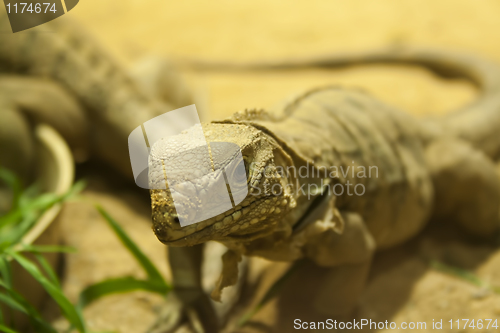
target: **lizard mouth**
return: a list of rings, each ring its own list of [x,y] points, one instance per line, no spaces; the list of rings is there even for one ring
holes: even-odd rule
[[[248,230],[249,233],[255,232],[257,228],[256,223],[263,219],[248,219],[250,212],[255,211],[261,201],[256,199],[250,201],[247,197],[241,204],[226,212],[215,217],[190,225],[181,228],[180,225],[174,226],[175,222],[171,223],[160,222],[155,224],[153,228],[157,237],[162,243],[172,246],[187,246],[194,245],[211,240],[223,240],[235,237],[241,237]],[[169,218],[170,222],[175,219]]]

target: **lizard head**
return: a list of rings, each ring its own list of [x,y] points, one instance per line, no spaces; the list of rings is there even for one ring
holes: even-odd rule
[[[200,176],[194,185],[183,185],[180,195],[167,184],[165,189],[151,189],[153,230],[160,241],[168,245],[179,246],[193,245],[210,240],[220,241],[241,239],[245,240],[257,238],[274,230],[286,214],[295,204],[295,200],[291,193],[290,179],[279,173],[293,163],[289,156],[271,136],[252,126],[244,124],[218,123],[203,124],[203,134],[210,147],[217,143],[228,143],[238,147],[241,154],[231,154],[221,163],[215,160],[213,147],[208,155],[212,172]],[[215,172],[231,162],[237,155],[240,168],[225,169],[227,176],[240,182],[238,186],[227,187],[227,191],[235,198],[238,191],[242,190],[246,195],[237,200],[233,200],[233,205],[226,211],[215,216],[211,216],[203,221],[182,227],[179,222],[184,218],[174,204],[174,200],[183,200],[184,204],[195,206],[199,196],[209,196],[217,182],[213,181]],[[164,173],[152,172],[151,164],[166,158],[166,150],[187,149],[186,145],[196,145],[197,133],[195,127],[167,140],[161,139],[153,145],[150,155],[150,182],[158,180],[165,183]],[[201,161],[184,161],[178,172],[182,173],[193,168],[200,168]],[[167,172],[170,185],[170,176],[172,172]],[[237,175],[230,175],[233,171]]]

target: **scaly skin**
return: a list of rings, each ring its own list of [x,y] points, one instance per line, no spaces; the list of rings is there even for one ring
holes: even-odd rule
[[[291,167],[297,169],[308,164],[317,168],[335,166],[346,168],[353,165],[366,166],[378,166],[379,178],[340,178],[333,181],[345,184],[349,179],[353,189],[358,182],[366,182],[366,195],[359,197],[340,196],[337,206],[362,213],[380,245],[389,245],[403,241],[420,229],[423,221],[427,219],[431,205],[432,193],[429,174],[426,169],[422,141],[419,137],[417,123],[409,115],[395,111],[361,93],[334,88],[328,88],[311,92],[292,103],[286,109],[287,116],[280,121],[262,120],[266,115],[261,110],[238,113],[228,123],[208,124],[203,128],[208,142],[231,142],[239,145],[248,162],[254,169],[250,181],[252,193],[239,206],[228,212],[197,224],[181,227],[170,214],[173,205],[167,201],[166,190],[152,190],[153,217],[155,231],[160,240],[170,245],[192,245],[209,240],[218,240],[232,247],[242,247],[244,254],[263,254],[262,242],[263,234],[270,233],[275,241],[277,234],[286,239],[311,201],[297,194],[294,188],[275,196],[271,192],[273,184],[278,183],[285,189],[288,183],[296,187],[294,178],[278,177],[276,168],[286,170]],[[299,185],[321,184],[321,177],[298,178]],[[403,194],[407,196],[400,213],[390,210]],[[402,228],[389,235],[388,228],[404,224]],[[277,256],[274,250],[266,249],[268,258]],[[322,132],[316,130],[326,125],[333,130]],[[154,158],[159,145],[154,145],[152,151]],[[258,239],[260,246],[253,245],[252,239]],[[410,183],[419,184],[417,188],[409,187]],[[241,213],[241,217],[235,219],[237,212]],[[274,247],[274,241],[265,245]]]
[[[288,102],[271,114],[263,110],[243,110],[227,120],[205,124],[203,128],[207,142],[230,142],[239,145],[245,160],[250,193],[242,203],[225,213],[196,224],[181,227],[169,190],[151,190],[154,230],[159,240],[171,246],[192,246],[210,240],[220,241],[238,255],[255,255],[274,260],[292,261],[305,257],[323,266],[336,267],[331,279],[335,286],[326,286],[324,298],[320,297],[318,309],[331,310],[328,314],[346,312],[352,308],[364,282],[372,253],[376,249],[392,247],[416,235],[432,217],[450,217],[473,233],[490,237],[499,227],[500,183],[492,159],[500,154],[500,140],[497,134],[500,128],[500,70],[493,64],[471,57],[449,53],[404,50],[391,52],[341,56],[311,60],[261,64],[222,65],[230,69],[272,69],[299,66],[344,66],[370,62],[414,63],[423,65],[443,75],[465,77],[481,88],[481,97],[470,106],[437,120],[420,120],[392,108],[361,92],[331,87],[312,90]],[[378,177],[365,177],[329,173],[334,166],[343,171],[352,166],[377,167]],[[352,193],[356,184],[362,184],[366,190],[362,195],[335,195],[317,190],[325,185],[350,187]],[[157,163],[168,153],[182,148],[174,144],[166,145],[159,141],[152,148],[150,163]],[[290,168],[308,168],[310,177],[303,177],[280,173]],[[234,280],[228,272],[212,296],[219,300],[221,289]],[[189,142],[190,130],[176,137],[177,142]],[[196,199],[197,193],[181,193],[186,201]],[[274,184],[280,184],[284,191],[276,193],[271,192]],[[205,189],[208,193],[212,185],[207,177]],[[202,67],[219,67],[219,65],[196,64]],[[191,170],[197,167],[193,162],[185,167]],[[149,174],[155,180],[163,175]],[[236,263],[224,261],[227,268]],[[300,187],[314,190],[303,193]],[[329,170],[327,174],[318,170]]]
[[[368,166],[374,165],[379,168],[380,178],[368,179],[369,190],[363,198],[340,196],[338,205],[361,213],[367,220],[380,246],[388,246],[399,243],[415,234],[421,227],[422,222],[409,222],[391,210],[395,208],[392,204],[400,194],[395,191],[398,186],[403,186],[401,194],[410,192],[416,197],[408,199],[409,211],[415,211],[415,221],[427,220],[432,199],[432,191],[424,155],[425,148],[445,137],[464,139],[492,158],[500,154],[500,140],[496,134],[500,126],[500,71],[497,66],[476,58],[451,53],[412,51],[407,50],[402,52],[339,56],[329,59],[293,61],[283,63],[227,65],[229,69],[235,67],[239,69],[285,68],[297,66],[342,66],[374,62],[415,63],[424,65],[440,73],[465,77],[480,87],[482,96],[474,103],[441,119],[420,121],[407,114],[399,112],[361,92],[344,90],[334,87],[312,90],[288,102],[280,109],[270,114],[262,110],[245,110],[234,115],[231,119],[204,125],[203,129],[208,142],[231,142],[239,145],[248,163],[254,163],[250,185],[264,193],[263,183],[256,178],[262,175],[266,166],[271,170],[276,167],[300,166],[307,163],[314,167],[348,167],[355,161],[355,165]],[[269,210],[275,204],[265,203],[265,195],[250,195],[241,206],[253,203],[252,209],[241,211],[243,215],[234,222],[229,221],[216,225],[222,216],[218,216],[198,224],[182,228],[175,222],[176,212],[166,190],[152,190],[152,198],[154,227],[158,237],[164,243],[181,246],[198,244],[210,239],[231,242],[232,233],[228,231],[236,225],[243,228],[235,234],[250,235],[257,227],[248,228],[252,219],[265,217],[280,221],[286,214],[281,214],[277,220]],[[309,205],[309,200],[297,205],[300,197],[284,194],[276,198],[276,202],[288,201],[284,210],[304,210],[303,205]],[[394,227],[401,224],[404,219],[406,225],[395,235],[386,235],[388,226]],[[152,149],[153,159],[155,154],[161,155],[166,147],[157,146]],[[366,207],[387,206],[381,211],[370,213]],[[277,182],[274,174],[263,178],[270,182]],[[334,180],[344,184],[348,179],[342,176]],[[224,216],[233,215],[234,210],[226,212]],[[259,209],[266,209],[267,213],[257,213]],[[418,183],[417,189],[408,185]],[[216,68],[225,65],[210,65]],[[266,229],[275,229],[273,224]]]

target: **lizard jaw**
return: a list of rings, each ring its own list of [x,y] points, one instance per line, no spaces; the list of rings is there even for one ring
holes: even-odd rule
[[[244,215],[248,214],[250,210],[254,207],[259,200],[255,198],[249,197],[236,207],[222,214],[200,222],[183,227],[178,223],[177,214],[168,209],[171,206],[167,206],[167,213],[156,213],[163,209],[153,208],[153,229],[156,235],[161,242],[168,245],[178,246],[193,245],[209,240],[217,238],[218,235],[224,235],[232,231],[236,231],[240,227],[245,228],[245,223],[239,223]]]
[[[158,239],[163,243],[170,246],[191,246],[211,240],[217,240],[221,241],[235,238],[240,239],[244,239],[251,235],[258,235],[274,228],[275,223],[286,211],[281,205],[283,198],[277,197],[252,197],[250,196],[239,205],[232,209],[224,213],[201,222],[184,227],[180,227],[178,223],[174,222],[176,214],[153,215],[153,229]]]

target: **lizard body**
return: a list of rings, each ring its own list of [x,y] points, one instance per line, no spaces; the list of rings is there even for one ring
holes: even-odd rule
[[[193,246],[212,239],[221,242],[237,255],[231,260],[223,258],[224,266],[234,266],[240,254],[261,256],[273,260],[291,261],[305,257],[322,266],[333,267],[331,282],[337,285],[324,287],[325,295],[319,295],[318,308],[330,314],[351,311],[362,288],[374,249],[386,248],[399,244],[416,235],[432,217],[452,218],[474,234],[490,236],[499,230],[500,183],[493,161],[500,151],[500,143],[497,133],[500,128],[500,71],[497,66],[473,57],[437,52],[402,51],[390,53],[282,63],[232,66],[240,69],[285,68],[296,66],[343,66],[366,62],[398,62],[422,64],[442,74],[465,77],[481,88],[481,97],[471,105],[442,118],[420,120],[384,104],[363,92],[330,87],[311,90],[285,103],[273,112],[252,109],[239,112],[229,119],[205,124],[203,128],[207,142],[230,142],[240,146],[247,171],[249,193],[246,199],[231,210],[197,224],[181,227],[169,190],[151,190],[154,230],[159,240],[171,246]],[[163,159],[167,151],[179,149],[174,145],[162,144],[161,140],[151,147],[150,164]],[[235,270],[226,268],[212,297],[220,300],[220,290],[234,281]],[[367,174],[371,166],[377,167],[377,176],[358,175],[361,166]],[[297,171],[304,167],[309,176],[279,172],[290,168]],[[178,142],[189,142],[190,130],[178,136]],[[356,167],[356,173],[331,173],[333,167],[344,171]],[[361,195],[351,194],[358,183],[366,190]],[[331,192],[336,185],[344,187],[344,192],[338,196]],[[179,194],[186,200],[201,193],[189,192]],[[196,164],[192,162],[185,168],[196,169]],[[349,182],[352,187],[349,195],[345,188]],[[207,181],[204,188],[208,193],[211,184]],[[163,175],[150,174],[154,181]],[[272,191],[273,186],[278,186],[282,191]]]
[[[432,194],[428,172],[424,166],[424,154],[415,123],[409,115],[398,112],[361,93],[334,88],[328,88],[313,91],[291,103],[285,112],[287,116],[279,120],[261,120],[263,111],[245,112],[235,115],[234,124],[208,124],[203,128],[208,141],[227,140],[238,144],[254,169],[258,169],[250,180],[254,189],[262,194],[248,197],[251,203],[248,213],[261,211],[276,206],[283,212],[263,215],[274,220],[284,221],[291,208],[304,210],[311,201],[296,193],[296,189],[290,188],[288,193],[273,196],[271,189],[276,179],[276,168],[284,170],[305,166],[310,175],[307,179],[299,179],[299,185],[315,184],[320,185],[321,179],[316,174],[326,174],[321,170],[327,169],[327,179],[334,171],[330,166],[337,166],[345,172],[348,167],[365,166],[368,173],[368,166],[376,166],[380,168],[378,177],[366,178],[351,177],[351,170],[347,171],[349,178],[341,176],[335,181],[344,184],[351,179],[352,189],[360,182],[365,183],[366,195],[361,197],[340,196],[337,205],[360,211],[367,209],[365,215],[371,220],[370,225],[381,230],[376,233],[379,243],[397,243],[409,236],[400,234],[383,236],[390,228],[402,223],[402,219],[406,220],[403,232],[412,233],[427,216],[430,208]],[[234,223],[226,224],[211,235],[210,239],[231,241],[231,230],[235,223],[241,227],[260,214],[251,214],[247,217],[243,210],[248,202],[244,201],[241,206],[242,216]],[[403,207],[401,213],[393,212],[383,207],[382,202],[396,202],[408,200],[407,205],[422,205],[408,208],[416,221],[408,221]],[[260,223],[251,224],[235,234],[251,234]],[[280,186],[297,185],[288,177],[280,177]],[[292,228],[301,214],[293,214],[293,221],[287,221],[282,227]],[[183,243],[192,244],[191,239],[198,239],[198,233],[182,238]],[[168,242],[174,233],[159,234],[161,240]],[[245,242],[246,237],[236,238],[235,243]],[[162,213],[160,208],[153,213]],[[265,167],[268,174],[262,174]],[[198,224],[191,227],[198,230]],[[314,178],[312,168],[316,168]],[[406,200],[402,195],[410,196]]]
[[[475,58],[452,54],[425,52],[398,52],[391,54],[375,53],[363,56],[348,55],[328,59],[252,65],[239,65],[239,68],[285,68],[297,66],[342,66],[368,62],[402,62],[423,64],[451,75],[461,75],[478,85],[482,91],[481,97],[471,105],[442,118],[422,121],[388,106],[361,92],[331,87],[311,90],[287,102],[275,112],[270,114],[263,110],[245,110],[236,114],[230,119],[205,125],[204,130],[208,142],[229,141],[238,144],[250,163],[260,163],[258,172],[252,172],[254,177],[261,176],[265,166],[270,163],[277,165],[272,159],[277,150],[281,150],[289,164],[293,163],[297,168],[308,163],[312,168],[349,167],[354,160],[354,166],[378,166],[384,175],[370,179],[353,179],[355,187],[356,181],[367,182],[368,191],[366,200],[362,198],[339,196],[340,205],[362,212],[363,208],[352,207],[366,205],[371,201],[390,202],[400,196],[396,187],[403,186],[402,194],[416,189],[414,202],[422,205],[414,210],[428,211],[431,205],[432,191],[423,150],[432,143],[444,138],[454,138],[467,141],[491,158],[495,158],[500,151],[500,142],[497,138],[496,132],[500,126],[500,100],[497,93],[500,88],[500,71],[496,66]],[[203,241],[209,238],[224,239],[225,230],[213,229],[210,237],[198,235],[191,237],[180,232],[169,234],[170,228],[182,229],[173,223],[166,223],[162,218],[171,206],[165,199],[158,204],[153,195],[153,206],[154,222],[164,225],[163,230],[158,230],[160,240],[169,243],[176,237],[179,244],[196,244],[199,237]],[[367,223],[384,231],[374,232],[381,246],[399,243],[406,236],[378,236],[388,232],[387,225],[398,226],[387,214],[398,214],[397,212],[383,213],[379,211],[380,221]],[[153,158],[163,155],[161,150],[173,149],[164,145],[153,150]],[[268,153],[262,155],[269,160],[259,161],[258,151],[268,149]],[[266,141],[272,148],[255,148]],[[345,183],[348,179],[337,174],[337,181]],[[429,213],[423,213],[415,220],[425,220]],[[295,205],[299,197],[285,198]],[[184,233],[201,227],[183,229]],[[159,193],[166,197],[163,191],[152,191],[152,194]],[[370,219],[368,212],[362,214]],[[249,183],[257,181],[253,177]],[[409,223],[405,228],[417,223]],[[237,223],[243,224],[239,218]]]

